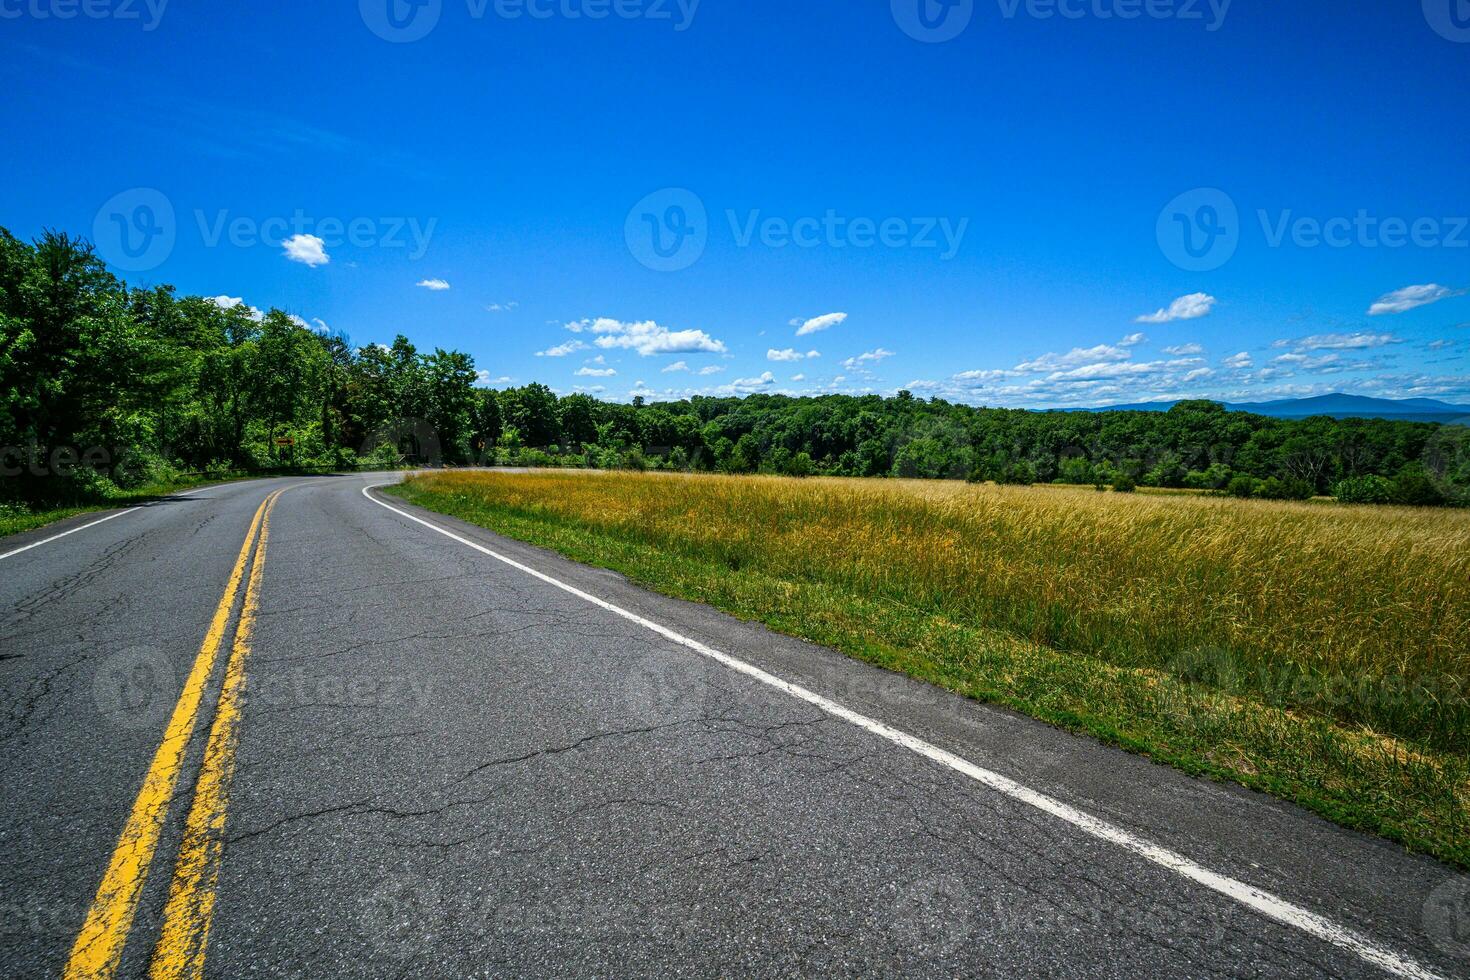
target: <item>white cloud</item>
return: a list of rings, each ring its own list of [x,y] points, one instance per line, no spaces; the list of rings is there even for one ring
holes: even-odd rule
[[[767,371],[755,378],[747,378],[737,379],[730,384],[736,388],[759,388],[768,386],[774,384],[776,380],[772,372]]]
[[[787,348],[782,350],[768,349],[766,357],[771,361],[782,362],[797,361],[808,358],[820,358],[820,352],[811,350],[804,353],[792,348]]]
[[[1141,332],[1136,332],[1125,337],[1119,341],[1119,346],[1126,347],[1137,346],[1141,344],[1147,343],[1148,339],[1147,335]]]
[[[1188,344],[1169,346],[1162,349],[1164,353],[1176,356],[1185,356],[1198,355],[1204,353],[1204,349],[1199,343],[1188,343]]]
[[[306,265],[313,268],[330,263],[330,257],[325,251],[325,243],[323,239],[309,234],[299,234],[283,241],[283,254],[288,260]]]
[[[668,365],[662,369],[662,373],[681,372],[686,372],[690,369],[686,361],[680,360]]]
[[[485,307],[486,311],[491,312],[510,312],[515,310],[520,306],[519,302],[513,301],[504,304],[498,303],[491,303]]]
[[[794,383],[799,382],[805,381],[805,375],[801,373],[792,376],[790,380]]]
[[[1159,310],[1152,314],[1137,317],[1135,322],[1144,323],[1165,323],[1180,320],[1196,319],[1208,315],[1217,301],[1213,296],[1201,292],[1180,297],[1174,300],[1168,308]]]
[[[1367,312],[1371,316],[1402,313],[1447,298],[1464,295],[1466,290],[1455,290],[1433,283],[1408,286],[1385,294],[1372,304]]]
[[[589,332],[598,335],[594,342],[598,347],[606,349],[631,349],[643,357],[667,353],[726,352],[725,343],[710,337],[705,331],[692,329],[673,331],[652,321],[624,322],[609,318],[589,318],[565,324],[565,328],[575,333]]]
[[[288,317],[291,322],[297,326],[312,332],[324,335],[330,332],[327,324],[319,318],[313,318],[311,322],[297,315],[289,314]]]
[[[220,309],[229,310],[243,305],[243,299],[239,297],[231,297],[220,295],[209,299]],[[246,305],[246,310],[253,321],[260,322],[264,317],[263,312],[256,307]]]
[[[415,286],[432,291],[445,291],[451,288],[450,284],[446,280],[436,278],[432,279],[425,279],[418,282]]]
[[[506,384],[512,381],[512,378],[508,376],[503,376],[491,378],[489,370],[477,370],[477,384],[484,386],[488,386],[494,384]]]
[[[859,355],[849,358],[842,362],[845,369],[850,370],[857,370],[869,364],[877,364],[889,357],[894,356],[894,352],[880,347],[872,351],[865,352]]]
[[[723,366],[711,365],[702,368],[696,373],[700,376],[708,376],[721,373],[726,369]]]
[[[1012,377],[1016,377],[1018,372],[1000,369],[990,369],[986,370],[970,370],[958,373],[954,376],[955,380],[963,382],[971,382],[986,383]]]
[[[1190,383],[1211,376],[1215,373],[1213,369],[1205,367],[1189,371],[1182,380],[1184,384]]]
[[[1356,332],[1351,334],[1337,333],[1320,334],[1289,340],[1279,340],[1273,343],[1273,347],[1290,347],[1298,351],[1367,349],[1401,343],[1401,338],[1389,333]]]
[[[822,331],[841,324],[848,318],[848,314],[844,312],[835,312],[804,320],[797,318],[790,321],[791,326],[797,326],[796,336],[803,336]]]
[[[1131,356],[1131,352],[1120,345],[1097,345],[1091,348],[1074,348],[1066,354],[1047,353],[1031,361],[1021,363],[1014,369],[1019,372],[1030,373],[1047,372],[1061,370],[1105,360],[1114,361],[1128,360]]]
[[[1427,349],[1437,351],[1455,346],[1455,341],[1451,339],[1437,339],[1427,344]]]
[[[1226,358],[1221,362],[1224,367],[1231,369],[1247,369],[1253,367],[1253,361],[1249,352],[1240,352],[1236,354]]]
[[[576,376],[585,377],[611,377],[616,375],[617,371],[612,368],[595,368],[584,366],[575,371]]]
[[[536,352],[537,357],[563,357],[587,348],[586,344],[579,340],[571,340],[544,351]]]

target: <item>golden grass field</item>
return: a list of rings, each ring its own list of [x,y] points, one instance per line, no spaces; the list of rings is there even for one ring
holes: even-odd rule
[[[1464,864],[1470,856],[1466,827],[1470,750],[1470,511],[1247,501],[1203,496],[1099,493],[1090,488],[1010,487],[944,482],[614,473],[473,473],[417,475],[398,491],[407,499],[620,570],[667,592],[701,600],[985,700],[996,701],[1181,765],[1277,792],[1350,824],[1376,830]]]

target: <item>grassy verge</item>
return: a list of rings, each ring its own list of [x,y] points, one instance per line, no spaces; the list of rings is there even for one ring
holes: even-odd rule
[[[215,477],[197,476],[161,483],[156,483],[114,493],[105,498],[69,506],[33,508],[15,504],[0,504],[0,538],[45,526],[77,515],[131,506],[204,485],[231,481],[248,477]]]
[[[628,575],[663,593],[699,601],[986,702],[997,703],[1200,774],[1274,793],[1351,827],[1375,832],[1460,866],[1470,868],[1470,750],[1465,679],[1470,671],[1470,515],[1455,512],[1360,508],[905,482],[543,473],[419,475],[388,491],[415,503]]]

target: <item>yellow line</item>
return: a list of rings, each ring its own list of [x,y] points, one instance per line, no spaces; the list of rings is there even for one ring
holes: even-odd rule
[[[260,503],[208,630],[107,868],[82,928],[74,944],[63,976],[68,980],[106,980],[116,973],[180,771],[199,712],[200,704],[229,621],[248,558],[269,501],[275,494]]]
[[[258,545],[226,673],[169,893],[161,934],[152,956],[149,975],[155,980],[202,977],[223,850],[226,814],[246,684],[245,664],[250,652],[250,635],[259,605],[259,593],[267,552],[272,499],[262,522]]]

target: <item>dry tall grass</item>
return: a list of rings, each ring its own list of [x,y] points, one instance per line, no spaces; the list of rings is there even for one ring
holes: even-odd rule
[[[967,626],[998,629],[1059,650],[1080,652],[1121,667],[1154,668],[1282,707],[1311,711],[1456,753],[1465,753],[1470,725],[1470,512],[1263,502],[1188,496],[1121,495],[1078,488],[1022,488],[940,482],[537,472],[441,474],[416,478],[417,486],[437,496],[554,521],[736,570],[747,568],[778,578],[828,584],[864,597],[881,598]]]

